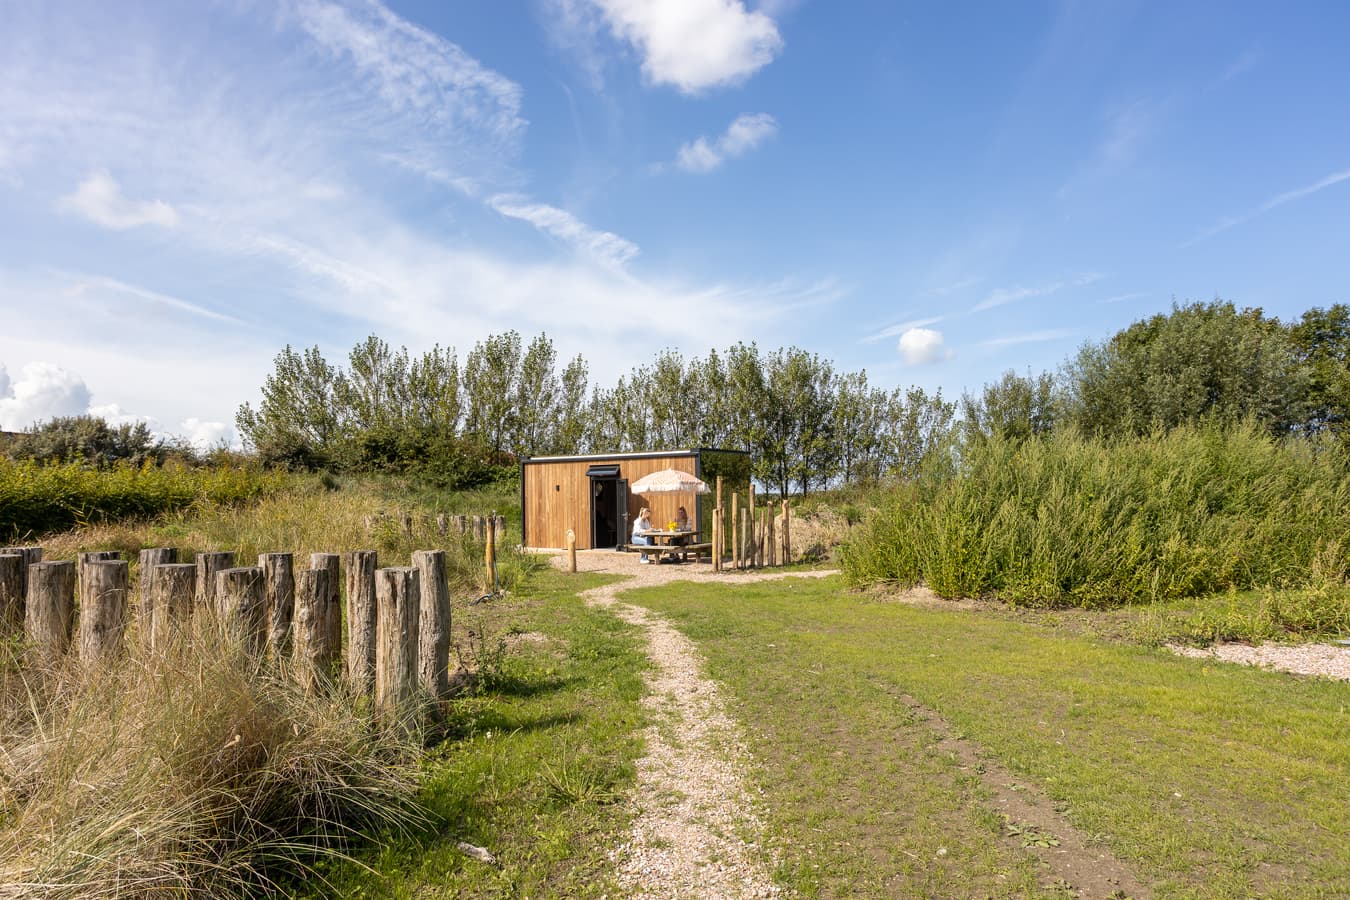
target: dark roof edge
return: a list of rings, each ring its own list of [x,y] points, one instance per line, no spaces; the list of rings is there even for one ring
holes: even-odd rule
[[[668,457],[687,457],[696,456],[704,452],[719,452],[748,454],[748,451],[701,447],[688,449],[665,451],[627,452],[575,455],[530,457],[521,461],[522,465],[537,462],[575,462],[593,460],[653,458]]]

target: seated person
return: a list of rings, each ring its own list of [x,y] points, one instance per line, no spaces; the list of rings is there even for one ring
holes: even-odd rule
[[[649,546],[653,544],[652,538],[639,533],[652,529],[652,525],[649,508],[643,507],[634,523],[632,531],[631,542],[636,545]],[[642,552],[639,559],[639,563],[650,563],[646,552]]]
[[[685,532],[690,531],[690,524],[687,512],[682,505],[677,510],[675,517],[675,530]],[[681,545],[689,544],[689,536],[683,536],[672,539],[672,544]]]

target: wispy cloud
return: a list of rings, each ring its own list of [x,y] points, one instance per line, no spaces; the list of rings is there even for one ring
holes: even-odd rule
[[[902,334],[912,329],[921,328],[942,322],[946,318],[942,316],[933,316],[935,317],[922,318],[909,320],[885,327],[880,330],[861,339],[861,343],[873,343],[892,338]]]
[[[158,225],[169,229],[179,224],[179,214],[172,206],[161,200],[132,200],[125,196],[116,180],[106,171],[96,171],[87,176],[70,195],[63,197],[58,203],[58,208],[75,213],[101,226],[117,230],[123,230],[143,225]]]
[[[1073,336],[1074,332],[1069,329],[1050,329],[993,338],[980,342],[980,346],[995,348],[1035,343],[1049,342],[1062,340]]]
[[[777,133],[777,123],[773,116],[765,113],[739,115],[721,136],[714,138],[703,136],[681,146],[677,154],[676,166],[686,172],[701,174],[713,171],[727,161],[744,155],[771,138]]]
[[[80,275],[62,272],[74,280],[70,290],[71,295],[87,295],[93,293],[114,293],[138,298],[164,307],[189,313],[209,320],[243,326],[243,321],[237,318],[176,297],[153,291],[108,277]]]
[[[970,310],[974,314],[1011,303],[1052,294],[1067,288],[1085,286],[1101,280],[1106,276],[1096,273],[1091,273],[1075,279],[1050,283],[1038,286],[1009,288],[1000,288],[993,291],[983,300]]]
[[[641,56],[643,73],[651,83],[671,85],[684,94],[698,94],[711,88],[739,83],[773,60],[783,43],[774,20],[762,10],[748,10],[742,0],[589,0],[603,16],[614,36],[635,48]],[[571,25],[582,20],[574,2],[555,3],[558,10],[569,15]]]
[[[567,211],[545,204],[534,202],[521,195],[504,195],[493,196],[489,201],[490,206],[503,215],[527,222],[542,231],[567,243],[606,266],[621,267],[640,252],[637,245],[613,233],[593,229]]]
[[[1140,291],[1135,291],[1116,295],[1099,300],[1098,303],[1103,305],[1119,303],[1148,296],[1148,292]]]
[[[1186,248],[1216,235],[1233,227],[1246,223],[1274,209],[1291,202],[1299,200],[1350,179],[1350,168],[1331,174],[1311,184],[1275,195],[1255,209],[1247,213],[1222,218],[1214,225],[1181,244],[1180,248]]]

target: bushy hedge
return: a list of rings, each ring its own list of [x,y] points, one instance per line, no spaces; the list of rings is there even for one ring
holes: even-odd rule
[[[79,462],[49,464],[0,458],[0,541],[62,529],[77,524],[136,516],[147,516],[188,506],[196,502],[241,503],[277,489],[284,484],[286,476],[254,469],[231,467],[193,468],[182,466],[131,465],[123,462],[101,470]]]
[[[1302,439],[1275,440],[1255,426],[1176,428],[1172,432],[1106,443],[1065,431],[1023,442],[996,437],[966,445],[958,461],[932,465],[917,479],[894,490],[884,507],[841,553],[845,572],[854,583],[924,583],[944,597],[991,595],[1022,605],[1102,606],[1199,595],[1235,587],[1294,587],[1345,581],[1350,569],[1350,471],[1332,447]]]

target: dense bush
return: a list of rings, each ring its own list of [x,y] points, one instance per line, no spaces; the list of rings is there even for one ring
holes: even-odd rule
[[[95,466],[105,466],[121,462],[141,465],[148,461],[162,462],[174,455],[192,455],[191,448],[172,445],[153,436],[145,423],[110,425],[100,417],[84,415],[53,418],[14,436],[5,447],[7,456],[16,460],[32,459],[38,462],[66,462],[78,459]]]
[[[118,463],[102,470],[77,462],[43,464],[31,460],[18,462],[0,458],[0,540],[57,530],[74,525],[133,516],[146,516],[185,507],[198,502],[233,503],[244,502],[282,487],[286,476],[254,469],[234,467],[198,468]]]
[[[1022,442],[997,435],[966,445],[958,463],[931,466],[922,476],[896,489],[882,510],[841,553],[845,571],[852,582],[926,583],[942,597],[992,595],[1020,604],[1097,606],[1199,595],[1225,589],[1258,586],[1294,587],[1345,581],[1350,567],[1350,469],[1329,445],[1307,440],[1276,440],[1257,425],[1226,427],[1211,425],[1110,442],[1090,440],[1068,430]]]

